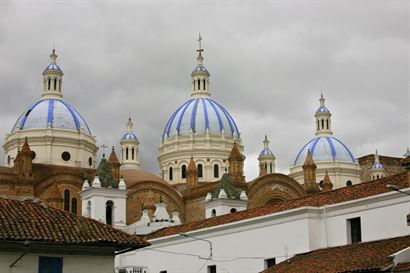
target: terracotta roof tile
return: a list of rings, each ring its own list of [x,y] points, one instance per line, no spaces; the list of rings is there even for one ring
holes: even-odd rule
[[[393,272],[403,272],[410,271],[410,262],[405,262],[407,263],[399,263],[394,267]]]
[[[410,246],[410,236],[394,238],[363,243],[359,243],[347,245],[316,250],[307,253],[299,254],[268,269],[261,273],[290,273],[294,272],[315,273],[330,273],[365,272],[380,272],[389,269],[393,264],[391,255]]]
[[[286,201],[274,204],[270,204],[265,206],[234,213],[224,215],[213,218],[198,221],[186,224],[171,227],[160,230],[154,233],[149,236],[150,239],[172,235],[230,223],[283,211],[303,207],[319,207],[325,205],[330,205],[371,196],[391,191],[385,186],[388,184],[394,184],[404,188],[409,187],[408,180],[408,171],[392,176],[373,181],[366,182],[326,192],[318,193],[296,199]]]
[[[143,247],[149,245],[147,241],[135,235],[131,235],[95,220],[45,206],[42,202],[27,198],[22,198],[16,199],[8,197],[0,196],[0,241],[22,241],[45,242],[53,244],[99,245],[110,245],[117,248],[118,250],[130,247]]]

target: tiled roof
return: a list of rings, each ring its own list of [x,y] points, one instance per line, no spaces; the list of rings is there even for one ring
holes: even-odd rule
[[[133,247],[138,248],[150,245],[147,241],[135,235],[131,235],[95,220],[52,208],[46,207],[42,202],[27,198],[15,198],[0,196],[0,242],[5,241],[12,242],[21,241],[44,242],[52,244],[70,244],[88,246],[86,245],[95,246],[101,245],[114,247],[118,250]]]
[[[399,263],[394,267],[393,272],[406,272],[410,271],[410,262],[406,262],[404,263]]]
[[[159,231],[150,235],[150,239],[172,235],[230,223],[243,220],[266,215],[282,211],[303,207],[320,207],[324,205],[330,205],[371,196],[387,192],[390,190],[385,186],[388,184],[394,184],[404,188],[409,187],[408,177],[409,175],[407,171],[396,175],[373,181],[366,182],[330,191],[310,195],[300,198],[286,201],[261,207],[224,215],[213,218],[198,221],[186,224],[170,227]]]
[[[261,273],[290,273],[294,272],[315,273],[330,273],[365,272],[390,272],[393,263],[391,255],[410,246],[410,236],[394,238],[363,243],[359,243],[329,248],[321,249],[306,253],[299,254],[264,271]]]

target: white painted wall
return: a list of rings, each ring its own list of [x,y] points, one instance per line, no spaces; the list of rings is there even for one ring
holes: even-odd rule
[[[410,213],[410,197],[396,192],[390,192],[383,194],[358,200],[319,208],[300,208],[196,231],[188,232],[191,236],[212,241],[214,253],[213,261],[204,259],[209,257],[209,244],[205,242],[191,239],[176,235],[150,240],[152,246],[136,251],[124,254],[116,258],[116,266],[147,266],[150,273],[158,273],[162,270],[167,270],[167,273],[200,272],[207,272],[206,265],[217,264],[217,272],[245,273],[258,272],[264,270],[264,259],[276,257],[276,261],[279,262],[298,253],[301,253],[322,248],[347,244],[347,219],[361,216],[362,234],[362,241],[369,241],[407,235],[410,233],[410,227],[407,226],[406,215]],[[175,254],[184,252],[186,255]],[[201,259],[194,255],[201,255]],[[410,188],[406,189],[410,193]]]
[[[79,273],[83,272],[92,273],[113,273],[114,261],[114,257],[108,256],[62,255],[38,254],[27,254],[10,269],[9,266],[23,253],[15,252],[0,252],[0,273],[38,273],[38,266],[39,256],[54,257],[63,257],[63,273]]]

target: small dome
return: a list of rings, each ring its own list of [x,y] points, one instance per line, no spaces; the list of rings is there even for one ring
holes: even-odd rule
[[[306,157],[308,149],[310,149],[314,162],[335,161],[341,161],[353,163],[355,162],[354,156],[344,143],[334,137],[330,136],[326,136],[324,137],[320,136],[313,139],[306,143],[297,155],[293,165],[302,165]]]
[[[127,132],[129,133],[124,134],[124,137],[123,135],[122,140],[136,140],[138,139],[136,135],[133,133]]]
[[[260,154],[260,156],[273,156],[273,152],[269,149],[263,149]]]
[[[372,169],[383,169],[383,167],[381,163],[377,162],[376,162],[372,165]]]
[[[60,67],[55,63],[50,63],[45,69],[44,71],[51,70],[55,70],[62,71]]]
[[[330,112],[327,107],[323,106],[320,106],[317,110],[316,112]]]
[[[13,127],[12,132],[13,133],[18,130],[35,129],[57,128],[62,129],[78,131],[84,130],[85,134],[92,135],[88,125],[79,113],[71,106],[60,99],[42,99],[33,105],[20,116]]]
[[[167,123],[164,130],[162,138],[163,139],[180,134],[187,134],[193,132],[196,134],[205,134],[208,128],[210,134],[221,134],[222,132],[226,135],[234,136],[240,139],[240,133],[233,119],[223,106],[209,98],[193,98],[186,102],[175,111]]]
[[[209,76],[209,73],[206,68],[202,65],[197,65],[199,66],[196,66],[192,72],[193,73],[207,73]]]

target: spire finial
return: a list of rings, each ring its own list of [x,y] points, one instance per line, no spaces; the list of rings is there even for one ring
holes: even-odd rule
[[[56,64],[56,58],[58,57],[55,52],[55,48],[53,46],[52,53],[50,56],[50,63],[52,64]]]
[[[133,128],[133,124],[131,120],[131,118],[130,116],[127,123],[127,127],[128,133],[132,133]]]
[[[378,151],[376,148],[375,153],[375,163],[380,163],[379,158]]]
[[[319,100],[320,102],[320,106],[323,107],[325,106],[325,98],[323,97],[323,93],[321,93],[321,96]]]
[[[205,51],[202,48],[202,39],[204,38],[202,38],[200,33],[199,32],[198,40],[197,40],[199,44],[199,49],[196,51],[198,52],[198,56],[197,58],[198,64],[202,64],[203,62],[202,52]]]
[[[267,134],[265,134],[265,138],[263,142],[264,146],[264,149],[268,149],[269,147],[269,141],[267,137]]]

